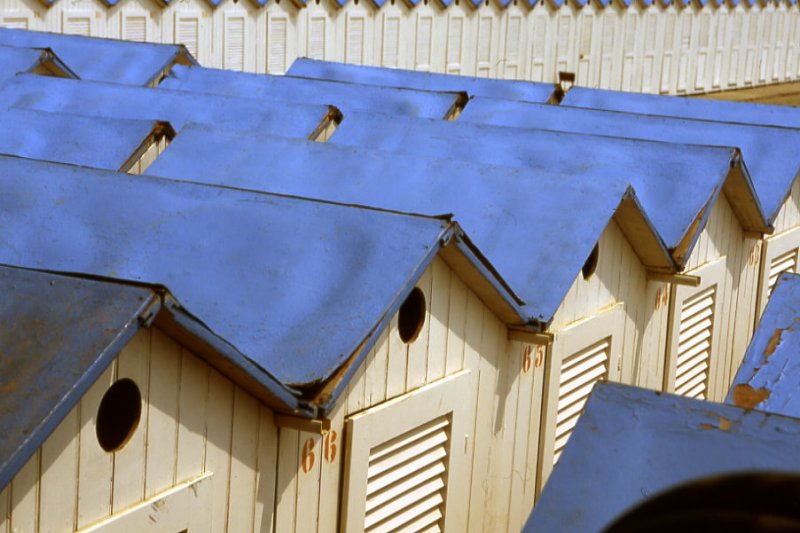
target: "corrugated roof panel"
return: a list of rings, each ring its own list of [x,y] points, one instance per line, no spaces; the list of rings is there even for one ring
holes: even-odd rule
[[[726,403],[746,408],[753,408],[787,416],[800,417],[800,310],[800,275],[782,274],[771,296],[727,396]]]
[[[584,174],[591,168],[592,179],[624,178],[632,183],[645,210],[669,246],[676,246],[702,210],[720,189],[730,170],[731,149],[649,141],[513,127],[504,127],[458,121],[409,120],[364,114],[351,114],[339,127],[329,143],[378,149],[412,156],[445,157],[532,170],[545,173]],[[529,123],[524,116],[516,125]]]
[[[0,321],[3,325],[0,331],[0,388],[3,392],[0,420],[0,487],[4,487],[96,379],[138,329],[138,316],[158,298],[150,289],[119,284],[83,280],[5,267],[0,267]]]
[[[800,427],[799,420],[736,407],[680,397],[618,384],[598,383],[568,443],[523,531],[539,533],[573,531],[590,533],[603,531],[614,519],[651,496],[680,484],[709,476],[755,471],[797,472],[800,468],[800,456],[796,451],[796,442]]]
[[[258,135],[242,136],[238,133],[191,125],[179,135],[169,148],[148,170],[152,175],[248,188],[397,210],[432,214],[452,211],[473,241],[526,304],[525,308],[533,318],[548,321],[556,311],[581,267],[620,203],[628,187],[627,177],[609,175],[592,179],[581,175],[543,174],[522,169],[486,165],[456,160],[424,157],[402,157],[369,149],[362,149]],[[568,216],[579,211],[582,217]]]
[[[800,169],[800,130],[742,125],[722,122],[704,121],[560,106],[525,104],[499,100],[475,98],[467,107],[459,120],[507,126],[526,127],[535,123],[537,128],[601,135],[618,134],[627,137],[680,143],[740,147],[764,212],[770,221],[776,216]]]
[[[40,76],[22,75],[0,87],[0,100],[9,106],[47,111],[71,113],[78,112],[85,115],[114,118],[169,121],[177,131],[190,121],[240,129],[275,132],[288,136],[307,137],[317,128],[330,111],[328,106],[318,106],[283,103],[268,105],[258,100],[145,88],[61,79]]]
[[[407,70],[348,64],[304,58],[298,58],[289,68],[287,75],[292,76],[389,87],[402,87],[422,90],[441,91],[462,91],[472,96],[483,96],[541,103],[548,102],[555,91],[555,85],[551,83],[540,83],[524,81],[491,79]]]
[[[110,170],[119,170],[137,150],[159,124],[153,121],[112,119],[17,109],[10,109],[0,112],[0,154],[65,163]]]
[[[380,112],[393,115],[435,118],[444,118],[457,107],[465,103],[462,95],[450,92],[436,92],[360,85],[356,84],[297,78],[202,68],[192,68],[176,65],[169,76],[161,84],[161,88],[237,97],[335,105],[346,115],[353,110]]]
[[[206,326],[277,379],[288,384],[303,384],[325,379],[348,358],[430,260],[450,225],[447,221],[262,194],[5,157],[0,157],[0,225],[5,229],[0,237],[0,263],[52,270],[74,272],[166,285],[184,307]]]
[[[572,87],[562,101],[562,105],[665,116],[681,117],[694,119],[724,121],[758,125],[790,127],[800,127],[800,109],[796,107],[737,102],[719,100],[634,93],[579,87]]]
[[[180,58],[188,62],[194,61],[182,46],[150,43],[139,43],[110,39],[91,38],[81,36],[4,28],[0,28],[0,44],[9,46],[41,48],[49,46],[80,79],[141,86],[146,86],[159,77],[163,71]]]

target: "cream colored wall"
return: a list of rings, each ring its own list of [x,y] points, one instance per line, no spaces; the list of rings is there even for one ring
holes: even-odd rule
[[[148,14],[147,39],[157,42],[176,42],[175,14],[196,15],[199,23],[197,57],[203,65],[226,68],[227,19],[245,16],[243,68],[249,71],[279,73],[297,57],[306,56],[359,63],[484,76],[554,82],[560,69],[578,73],[578,85],[648,92],[693,93],[798,79],[799,69],[800,10],[795,6],[765,4],[730,6],[663,6],[657,2],[647,8],[636,2],[625,8],[617,1],[602,9],[593,2],[581,9],[569,4],[556,9],[546,2],[530,8],[527,1],[512,0],[506,9],[492,1],[474,9],[468,0],[456,0],[446,9],[435,0],[421,1],[414,7],[390,0],[378,9],[369,0],[351,1],[339,9],[332,0],[310,1],[304,8],[289,0],[271,0],[262,8],[247,0],[225,0],[214,9],[203,0],[177,0],[164,7],[150,0],[124,0],[110,9],[98,0],[60,0],[48,9],[34,0],[0,0],[0,23],[51,31],[64,31],[64,16],[89,14],[92,20],[91,35],[115,37],[122,35],[124,15]],[[314,36],[324,24],[324,37],[319,41]]]
[[[668,287],[666,283],[647,280],[647,271],[615,221],[611,221],[602,234],[599,243],[599,253],[597,269],[587,281],[579,272],[555,315],[549,331],[555,332],[564,329],[577,322],[589,319],[611,305],[618,303],[624,303],[624,336],[619,369],[620,382],[656,389],[660,388],[663,371],[663,358],[659,354],[664,354],[668,311]]]
[[[416,341],[406,346],[399,338],[396,316],[378,339],[363,365],[358,369],[332,419],[332,431],[323,437],[282,428],[280,444],[281,456],[277,483],[285,488],[277,501],[276,531],[336,531],[343,444],[345,418],[389,399],[398,397],[423,385],[466,368],[478,373],[477,408],[472,417],[467,462],[472,464],[470,486],[450,487],[451,491],[467,491],[469,509],[454,509],[449,512],[464,513],[464,524],[468,531],[498,531],[519,529],[533,506],[543,370],[543,352],[538,359],[534,350],[524,366],[526,344],[507,340],[506,328],[442,259],[437,258],[416,284],[426,295],[428,314],[422,331]],[[307,472],[295,466],[311,454],[315,458]]]
[[[713,207],[706,226],[702,232],[687,263],[685,273],[689,274],[717,260],[725,262],[724,276],[718,281],[718,296],[721,300],[721,310],[715,321],[715,328],[722,328],[716,358],[711,357],[713,366],[710,381],[710,400],[721,401],[726,393],[730,382],[746,349],[753,332],[753,324],[756,312],[756,299],[761,259],[761,239],[746,236],[727,199],[721,194]]]
[[[211,472],[211,531],[269,531],[271,527],[275,482],[275,459],[277,452],[277,429],[273,426],[273,413],[156,328],[140,331],[0,495],[0,532],[49,532],[72,531],[93,524],[205,472]],[[102,396],[111,382],[124,377],[132,378],[138,385],[143,397],[143,410],[139,425],[129,442],[116,453],[104,452],[97,442],[94,419]]]

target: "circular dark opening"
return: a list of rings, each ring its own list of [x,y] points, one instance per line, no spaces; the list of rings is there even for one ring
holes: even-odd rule
[[[141,414],[141,396],[138,386],[130,379],[125,378],[115,382],[106,392],[101,401],[97,412],[96,431],[99,444],[106,451],[110,452],[118,450],[124,446],[137,428]]]
[[[584,279],[588,280],[592,275],[595,271],[597,267],[599,254],[599,244],[596,244],[593,249],[582,268],[582,274]]]
[[[420,332],[425,321],[426,305],[424,294],[419,288],[415,287],[403,303],[400,308],[398,315],[398,328],[401,339],[404,343],[411,343],[416,339]]]

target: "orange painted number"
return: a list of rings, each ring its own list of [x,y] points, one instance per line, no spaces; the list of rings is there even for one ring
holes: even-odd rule
[[[315,444],[313,439],[309,439],[304,443],[303,448],[301,462],[301,466],[304,473],[308,473],[313,467],[315,462],[314,445]]]
[[[532,346],[529,345],[524,348],[522,367],[523,373],[528,373],[532,366],[532,359],[531,354],[532,350]]]
[[[545,355],[545,347],[543,346],[538,346],[536,352],[536,358],[535,356],[534,364],[536,368],[540,368],[543,364]]]
[[[337,452],[337,434],[335,430],[331,430],[324,438],[324,458],[328,463],[332,463],[335,460]]]

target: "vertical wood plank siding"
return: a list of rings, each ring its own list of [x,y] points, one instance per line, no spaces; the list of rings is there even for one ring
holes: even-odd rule
[[[117,38],[147,39],[154,42],[184,42],[204,66],[281,74],[297,56],[376,65],[512,79],[555,82],[559,70],[577,72],[579,85],[613,89],[676,94],[708,91],[798,79],[800,65],[796,41],[800,25],[800,8],[785,3],[746,5],[663,6],[659,1],[647,6],[614,2],[602,9],[591,3],[579,9],[570,2],[556,9],[549,3],[510,2],[504,9],[495,2],[481,3],[477,9],[470,8],[467,0],[443,8],[421,2],[416,6],[387,2],[379,8],[369,2],[350,1],[340,8],[334,1],[310,2],[304,7],[287,0],[258,6],[253,2],[223,0],[215,9],[205,0],[189,0],[163,5],[152,0],[126,0],[110,8],[92,0],[59,1],[48,7],[31,2],[0,0],[0,24],[4,26]]]

